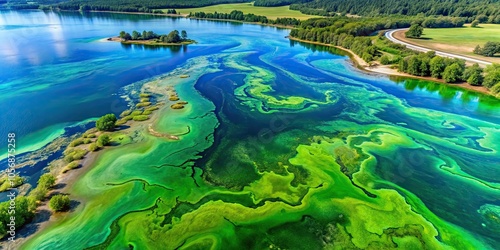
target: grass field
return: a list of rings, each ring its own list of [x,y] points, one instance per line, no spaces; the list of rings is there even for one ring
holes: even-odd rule
[[[477,55],[472,52],[477,45],[483,46],[488,41],[500,41],[500,25],[496,24],[480,24],[480,28],[473,28],[469,26],[466,26],[462,28],[451,28],[429,29],[424,29],[423,39],[411,39],[405,38],[403,33],[398,32],[395,36],[398,39],[414,44],[433,49],[451,53],[460,54],[481,59],[487,61],[500,63],[500,58],[485,57]]]
[[[222,13],[229,13],[234,10],[240,10],[245,14],[252,13],[256,15],[261,15],[265,16],[269,19],[273,19],[286,17],[295,18],[303,20],[318,16],[315,16],[303,14],[298,11],[293,11],[289,9],[289,6],[273,7],[259,7],[253,6],[253,3],[241,3],[237,4],[223,4],[203,7],[197,8],[175,9],[182,14],[188,14],[191,12],[202,12],[211,13],[215,12]]]

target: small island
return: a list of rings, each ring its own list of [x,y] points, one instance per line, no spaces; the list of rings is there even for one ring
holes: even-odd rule
[[[157,46],[180,45],[194,44],[196,41],[188,39],[187,31],[183,30],[179,33],[178,29],[170,32],[171,33],[159,35],[152,31],[144,31],[141,33],[134,30],[131,34],[127,32],[123,31],[120,32],[119,36],[106,39],[109,41],[118,41],[124,44],[133,44],[150,45]]]

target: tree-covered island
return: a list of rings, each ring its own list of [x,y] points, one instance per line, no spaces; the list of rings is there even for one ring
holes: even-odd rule
[[[167,34],[158,34],[152,31],[144,31],[141,33],[134,30],[131,34],[127,32],[123,31],[120,32],[118,37],[110,38],[107,40],[114,41],[120,41],[121,43],[128,44],[154,45],[156,46],[160,45],[183,45],[195,43],[196,41],[189,39],[186,31],[183,29],[180,33],[177,29]]]

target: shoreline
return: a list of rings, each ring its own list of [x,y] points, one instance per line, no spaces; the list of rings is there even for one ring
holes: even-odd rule
[[[93,11],[87,11],[85,12],[94,13],[111,13],[124,14],[145,15],[164,16],[168,17],[183,18],[198,20],[221,21],[231,22],[245,24],[251,24],[264,26],[280,28],[285,29],[290,29],[294,28],[294,26],[290,26],[275,24],[270,24],[255,22],[248,22],[237,20],[227,19],[205,18],[190,17],[189,14],[177,14],[155,13],[135,12],[131,12],[109,11],[97,11],[91,10]],[[81,11],[73,10],[63,10],[57,9],[51,11],[72,12],[79,12]],[[178,9],[181,10],[183,9]]]
[[[288,36],[287,38],[294,41],[336,48],[343,51],[347,53],[355,67],[365,72],[369,73],[373,73],[381,75],[393,76],[409,78],[429,81],[453,87],[487,95],[496,98],[498,98],[486,88],[482,86],[473,86],[465,82],[451,83],[447,83],[440,79],[429,77],[416,76],[405,73],[400,72],[395,69],[392,69],[390,65],[382,65],[378,64],[373,66],[366,62],[352,51],[348,49],[338,46],[316,42],[309,41],[300,39],[294,37]]]

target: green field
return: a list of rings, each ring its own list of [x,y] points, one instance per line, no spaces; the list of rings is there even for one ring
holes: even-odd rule
[[[305,20],[316,16],[303,14],[298,11],[289,10],[289,6],[273,7],[259,7],[253,6],[253,3],[241,3],[237,4],[222,4],[197,8],[175,9],[182,14],[188,14],[191,12],[199,12],[212,13],[216,12],[221,13],[229,13],[234,10],[240,10],[245,14],[252,13],[256,15],[261,15],[265,16],[269,19],[273,19],[286,17],[295,18],[302,20]]]
[[[472,53],[473,49],[478,45],[483,46],[488,41],[500,41],[500,25],[496,24],[480,24],[480,27],[474,28],[467,26],[460,28],[448,28],[424,29],[423,39],[402,39],[431,49],[433,49],[453,53],[463,54],[468,56],[472,56],[494,62],[500,62],[500,58],[490,58],[476,55]],[[399,35],[398,39],[402,37]]]

